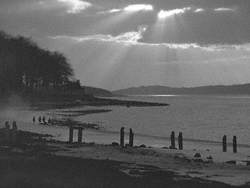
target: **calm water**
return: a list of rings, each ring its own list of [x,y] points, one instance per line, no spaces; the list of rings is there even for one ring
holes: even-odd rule
[[[228,142],[232,142],[232,138],[235,134],[238,138],[238,144],[249,145],[245,149],[249,150],[250,144],[250,96],[239,96],[235,97],[227,96],[151,96],[134,96],[121,99],[126,100],[133,100],[169,103],[171,106],[161,107],[129,107],[131,108],[116,106],[92,107],[87,106],[75,109],[73,110],[102,109],[110,109],[113,111],[106,113],[92,114],[83,116],[73,117],[78,121],[101,124],[102,129],[97,131],[93,130],[84,130],[84,140],[88,142],[107,143],[109,144],[114,141],[119,141],[119,131],[122,126],[126,127],[125,131],[129,132],[129,128],[133,128],[135,135],[135,144],[144,144],[158,147],[165,146],[169,146],[169,137],[172,131],[176,131],[177,136],[179,131],[183,132],[185,148],[196,148],[200,146],[200,148],[210,148],[215,146],[221,151],[221,139],[225,133],[228,137]],[[53,117],[59,110],[46,112],[42,112],[26,110],[12,110],[1,111],[0,116],[0,122],[2,126],[5,120],[11,120],[15,119],[18,123],[18,127],[25,130],[54,135],[56,139],[68,141],[68,127],[44,126],[30,123],[34,114],[37,117],[45,113]]]
[[[238,97],[224,96],[133,96],[135,97],[122,98],[125,99],[141,100],[145,101],[169,103],[171,106],[163,107],[115,107],[109,106],[104,108],[112,109],[112,112],[99,114],[95,114],[79,117],[78,120],[97,123],[101,124],[104,130],[108,132],[118,132],[121,126],[128,128],[132,128],[139,135],[162,137],[169,137],[171,131],[182,131],[185,138],[215,141],[221,141],[221,139],[224,134],[228,135],[228,140],[230,141],[234,135],[238,136],[238,142],[242,144],[250,144],[250,96],[236,96]]]

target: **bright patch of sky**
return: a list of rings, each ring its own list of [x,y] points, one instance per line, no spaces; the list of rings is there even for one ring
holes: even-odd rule
[[[89,7],[93,5],[92,4],[88,2],[79,0],[56,0],[61,3],[65,3],[68,7],[69,5],[69,10],[68,8],[67,12],[70,13],[74,14],[79,13],[83,10],[84,10]]]

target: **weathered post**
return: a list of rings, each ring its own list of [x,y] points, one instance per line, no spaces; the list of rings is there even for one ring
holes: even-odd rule
[[[236,153],[237,153],[237,137],[235,136],[233,136],[233,152]]]
[[[225,134],[222,139],[223,151],[223,152],[227,152],[227,138]]]
[[[179,132],[178,139],[179,150],[183,150],[183,137],[182,132]]]
[[[173,130],[171,133],[171,144],[170,149],[175,149],[176,148],[175,145],[175,133]]]
[[[132,147],[133,147],[134,138],[134,134],[131,128],[130,127],[129,138],[129,146]]]
[[[120,130],[120,146],[123,147],[124,147],[124,128],[123,126]]]
[[[70,125],[69,130],[69,143],[73,143],[73,130],[74,130],[72,125],[71,127]]]
[[[82,143],[82,133],[83,129],[84,128],[80,127],[78,129],[78,142],[79,144]]]

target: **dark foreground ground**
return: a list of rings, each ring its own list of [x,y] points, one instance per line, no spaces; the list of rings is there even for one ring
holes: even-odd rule
[[[221,183],[199,179],[200,178],[191,178],[187,176],[181,176],[169,171],[163,171],[157,167],[141,165],[137,165],[130,163],[107,160],[86,159],[80,158],[54,155],[54,152],[63,150],[59,145],[64,143],[44,140],[50,135],[43,135],[21,131],[16,132],[16,141],[3,140],[5,133],[4,129],[0,129],[0,188],[233,188],[233,186]],[[242,188],[249,188],[250,184],[239,187]],[[68,145],[68,147],[79,147],[79,145]]]
[[[67,157],[56,156],[45,154],[41,155],[19,154],[11,152],[1,151],[0,154],[0,187],[5,188],[76,188],[80,187],[103,188],[131,188],[135,187],[152,188],[197,188],[226,188],[233,187],[220,183],[210,182],[198,179],[192,179],[185,177],[179,177],[171,172],[164,172],[154,167],[143,167],[146,171],[142,173],[135,171],[140,176],[135,177],[128,175],[121,171],[122,164],[114,161],[102,160],[83,159]]]

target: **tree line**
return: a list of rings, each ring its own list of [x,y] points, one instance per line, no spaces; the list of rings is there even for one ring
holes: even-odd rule
[[[66,57],[62,54],[58,52],[53,52],[40,48],[38,45],[28,38],[20,36],[14,37],[9,35],[4,32],[0,31],[0,95],[8,92],[29,90],[30,91],[41,88],[59,88],[64,86],[68,84],[73,76],[73,71]]]

